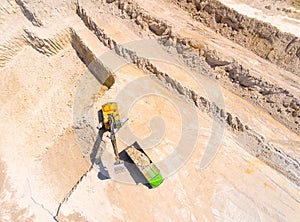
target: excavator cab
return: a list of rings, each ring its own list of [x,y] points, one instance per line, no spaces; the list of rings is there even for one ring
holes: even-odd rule
[[[114,123],[113,128],[114,130],[118,130],[121,126],[121,122],[119,112],[118,107],[116,102],[110,102],[102,105],[103,121],[104,126],[106,130],[110,131],[112,130],[111,128],[109,116],[112,116],[114,119]]]

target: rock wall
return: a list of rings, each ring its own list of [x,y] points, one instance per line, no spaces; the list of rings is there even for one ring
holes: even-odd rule
[[[240,14],[234,10],[227,7],[218,1],[214,0],[209,1],[203,0],[177,0],[176,3],[191,14],[194,19],[201,22],[227,38],[249,49],[261,57],[268,60],[277,65],[297,75],[300,75],[300,39],[292,34],[282,32],[275,27],[268,23],[265,23],[249,17]]]

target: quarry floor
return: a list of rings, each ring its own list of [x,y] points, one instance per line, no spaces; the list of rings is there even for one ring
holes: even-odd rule
[[[300,150],[299,121],[300,76],[297,67],[292,72],[290,66],[282,67],[278,61],[263,58],[254,51],[221,35],[191,16],[188,11],[169,0],[133,1],[54,1],[50,3],[5,0],[0,3],[0,119],[0,221],[268,221],[300,221]],[[137,141],[161,170],[165,180],[159,187],[150,189],[128,169],[120,175],[113,172],[114,157],[108,134],[97,131],[98,112],[102,104],[117,100],[122,118],[130,118],[117,135],[119,151]],[[280,13],[264,8],[273,2],[265,0],[266,6],[257,1],[222,1],[226,6],[235,8],[242,15],[248,13],[242,7],[252,7],[255,13],[247,15],[265,23],[273,20],[279,31],[295,34],[293,43],[299,41],[299,24],[298,11],[285,13],[282,9]],[[259,90],[241,84],[241,78],[237,81],[231,77],[230,70],[249,70],[248,74],[243,71],[237,71],[240,76],[256,82]],[[270,10],[269,16],[263,17],[257,10]],[[292,30],[280,29],[291,23]],[[281,103],[290,97],[288,105]],[[276,94],[279,89],[285,92]],[[262,93],[271,90],[275,93]]]

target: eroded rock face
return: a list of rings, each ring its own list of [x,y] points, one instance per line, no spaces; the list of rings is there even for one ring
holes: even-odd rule
[[[163,24],[161,25],[154,22],[150,23],[149,26],[150,30],[154,32],[155,34],[159,36],[164,35],[162,34],[166,31],[167,27]]]
[[[201,22],[227,38],[251,50],[261,57],[266,59],[298,75],[300,72],[300,51],[299,38],[291,34],[282,32],[270,24],[262,22],[252,18],[249,18],[240,14],[234,10],[227,7],[218,1],[214,0],[210,1],[175,1],[183,8],[192,14],[193,18]]]

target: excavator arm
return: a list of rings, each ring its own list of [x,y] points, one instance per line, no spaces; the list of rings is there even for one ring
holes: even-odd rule
[[[111,141],[112,144],[115,157],[114,169],[116,173],[119,173],[125,170],[124,162],[120,160],[119,154],[117,146],[116,136],[116,132],[120,129],[123,124],[121,124],[120,117],[117,105],[115,102],[112,102],[102,105],[103,122],[98,126],[104,127],[107,131],[111,132],[109,137]]]
[[[110,132],[111,133],[110,136],[111,141],[113,148],[115,156],[116,162],[120,162],[119,154],[118,152],[116,139],[115,132],[115,121],[113,115],[109,115],[108,118],[109,118]]]

